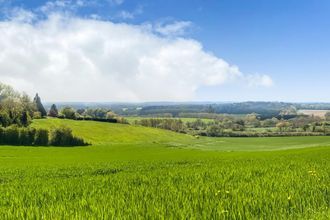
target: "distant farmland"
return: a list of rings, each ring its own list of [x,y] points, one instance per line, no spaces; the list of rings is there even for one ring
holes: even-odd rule
[[[299,113],[312,116],[312,115],[314,116],[318,116],[323,118],[327,112],[330,112],[330,110],[299,110],[298,113]]]

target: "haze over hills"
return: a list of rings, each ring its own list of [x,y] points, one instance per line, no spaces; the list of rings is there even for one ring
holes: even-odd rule
[[[107,108],[112,110],[116,113],[122,115],[143,115],[162,114],[169,113],[175,116],[181,113],[199,113],[203,112],[207,113],[230,114],[243,114],[256,113],[262,116],[270,117],[278,115],[280,112],[289,108],[293,108],[297,110],[330,110],[330,103],[300,103],[278,102],[140,102],[129,102],[125,103],[115,102],[59,102],[55,104],[60,108],[70,106],[76,109],[93,108]],[[54,103],[46,103],[45,105],[48,109]]]

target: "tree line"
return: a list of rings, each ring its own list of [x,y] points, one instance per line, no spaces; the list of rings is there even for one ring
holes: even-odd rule
[[[103,122],[117,123],[121,123],[126,124],[128,123],[126,119],[114,113],[111,109],[99,108],[85,108],[87,109],[81,108],[77,109],[77,110],[73,108],[68,106],[64,107],[60,110],[58,110],[55,104],[53,104],[50,109],[47,116],[60,118],[62,119],[83,120],[87,120]]]
[[[325,118],[316,117],[312,116],[298,115],[296,117],[288,119],[281,119],[275,118],[261,119],[258,114],[248,114],[244,116],[222,115],[218,114],[215,119],[207,121],[199,118],[195,120],[184,122],[180,119],[172,118],[145,118],[135,121],[134,124],[144,126],[171,130],[176,132],[185,133],[197,136],[222,137],[261,137],[284,136],[313,136],[317,135],[319,136],[330,135],[330,130],[328,127],[330,123],[330,113],[327,114]]]
[[[0,127],[0,145],[33,146],[85,146],[89,144],[82,139],[74,136],[71,129],[66,127],[55,128],[50,131],[46,129],[37,129],[29,127],[10,126],[6,128]]]

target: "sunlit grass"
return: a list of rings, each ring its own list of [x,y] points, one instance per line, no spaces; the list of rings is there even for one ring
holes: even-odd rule
[[[4,146],[0,147],[0,219],[109,219],[113,218],[136,219],[329,219],[330,189],[330,148],[324,146],[329,144],[330,139],[326,137],[258,138],[197,138],[164,130],[128,125],[50,119],[34,121],[33,126],[47,128],[64,124],[72,128],[74,133],[92,142],[93,146],[68,148],[44,147],[20,147]]]

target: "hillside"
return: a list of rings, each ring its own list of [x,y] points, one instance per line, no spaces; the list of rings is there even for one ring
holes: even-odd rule
[[[121,217],[129,219],[160,219],[164,217],[178,219],[187,218],[210,219],[236,219],[240,216],[249,219],[328,219],[330,215],[328,207],[330,199],[329,194],[329,147],[330,139],[325,137],[257,138],[209,138],[201,137],[197,139],[191,136],[158,129],[128,125],[54,119],[34,120],[32,126],[46,128],[63,124],[72,128],[75,133],[93,144],[85,147],[28,147],[0,146],[0,219],[97,219]]]
[[[41,164],[45,166],[52,166],[58,164],[66,164],[97,163],[114,161],[147,160],[183,160],[197,158],[204,158],[213,157],[224,154],[233,156],[240,155],[240,152],[247,151],[253,154],[257,151],[265,151],[284,150],[325,146],[330,146],[330,137],[296,137],[274,138],[213,138],[203,137],[197,138],[187,135],[159,129],[128,125],[85,121],[80,121],[53,119],[34,120],[32,127],[48,128],[65,125],[73,129],[73,133],[91,143],[91,146],[83,147],[30,147],[0,146],[0,161],[6,166],[26,166],[26,164],[33,166]]]
[[[330,137],[289,137],[257,138],[217,138],[201,137],[197,138],[190,135],[181,134],[161,129],[122,124],[108,123],[85,121],[80,121],[53,119],[47,119],[45,120],[35,120],[31,126],[43,128],[49,128],[64,125],[70,127],[76,135],[83,138],[95,147],[112,147],[126,145],[141,145],[144,147],[164,147],[207,150],[228,151],[255,151],[278,150],[323,146],[330,146]]]

